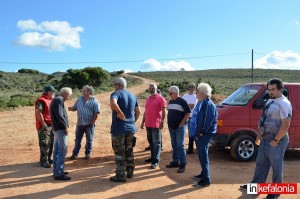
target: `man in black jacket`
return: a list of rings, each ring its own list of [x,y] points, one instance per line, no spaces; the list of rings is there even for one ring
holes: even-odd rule
[[[64,103],[64,101],[69,100],[69,99],[72,94],[72,89],[67,87],[63,87],[60,91],[60,95],[54,98],[51,103],[50,106],[50,111],[52,124],[52,128],[54,133],[54,142],[53,165],[53,176],[55,180],[69,180],[72,179],[66,175],[69,173],[64,171],[64,167],[65,157],[67,152],[68,146],[68,128],[69,126],[68,121],[68,117],[66,109]]]

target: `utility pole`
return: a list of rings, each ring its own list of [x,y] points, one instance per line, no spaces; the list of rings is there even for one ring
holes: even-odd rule
[[[251,73],[252,79],[252,84],[253,82],[253,77],[254,79],[253,74],[254,76],[253,67],[254,69],[253,62],[253,48],[252,50],[252,69]]]

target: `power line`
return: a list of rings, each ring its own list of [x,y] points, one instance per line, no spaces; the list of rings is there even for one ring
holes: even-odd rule
[[[57,64],[94,64],[113,63],[130,63],[143,62],[146,60],[120,60],[116,61],[98,61],[74,62],[21,62],[1,61],[0,64],[34,64],[43,65],[50,64],[48,65]],[[154,59],[160,61],[177,60],[182,60],[197,59],[210,58],[214,57],[231,56],[247,54],[249,54],[249,52],[245,53],[233,53],[227,54],[209,55],[204,56],[186,57],[166,58],[164,58]]]

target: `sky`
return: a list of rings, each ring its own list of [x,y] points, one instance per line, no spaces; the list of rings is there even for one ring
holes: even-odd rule
[[[33,0],[0,0],[0,71],[14,72],[22,68],[34,69],[46,73],[50,73],[72,69],[81,69],[89,66],[94,67],[101,67],[110,72],[122,70],[129,72],[150,71],[199,70],[229,68],[251,68],[251,51],[254,50],[254,68],[281,69],[300,69],[300,0],[254,0],[250,1],[236,0],[123,0],[53,0],[49,1]]]

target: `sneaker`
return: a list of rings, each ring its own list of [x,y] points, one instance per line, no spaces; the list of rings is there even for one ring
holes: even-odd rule
[[[196,184],[193,186],[198,187],[206,187],[210,186],[210,182],[206,182],[202,180],[201,180]]]
[[[144,149],[147,151],[151,150],[150,149],[150,146],[149,146]]]
[[[48,161],[47,162],[41,163],[41,167],[46,168],[51,168],[51,166]]]
[[[193,176],[192,179],[196,180],[200,180],[204,178],[203,177],[200,173],[200,175]]]
[[[247,191],[247,184],[242,185],[240,186],[240,190]]]
[[[276,199],[281,195],[278,195],[268,194],[266,197],[266,199]]]
[[[63,175],[58,176],[54,176],[54,179],[57,180],[63,180],[61,181],[71,180],[71,177],[67,176],[63,174]]]
[[[88,160],[91,158],[91,155],[87,154],[89,155],[85,155],[85,159]]]
[[[152,158],[150,158],[143,161],[146,163],[148,163],[152,162]]]
[[[77,155],[73,155],[69,157],[70,160],[74,160],[77,159]]]
[[[185,170],[185,165],[180,165],[178,171],[176,172],[180,173],[183,173]]]
[[[151,164],[150,168],[153,169],[157,168],[159,165],[158,163],[154,163],[152,164]]]
[[[186,153],[189,154],[193,154],[193,152],[194,154],[193,149],[186,149]]]
[[[109,178],[109,180],[113,182],[126,182],[126,179],[124,175],[124,177],[120,177],[116,175]]]
[[[166,168],[178,168],[179,167],[179,163],[170,162],[167,166],[166,164]]]

